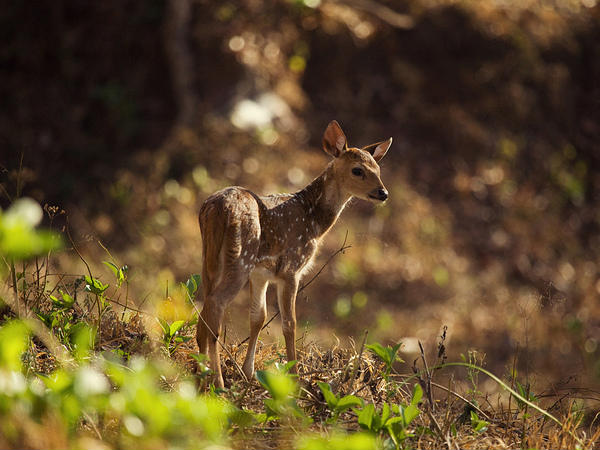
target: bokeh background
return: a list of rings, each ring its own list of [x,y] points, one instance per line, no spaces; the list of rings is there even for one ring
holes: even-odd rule
[[[201,241],[197,223],[198,207],[211,192],[228,185],[243,185],[263,194],[298,190],[320,173],[329,159],[320,149],[321,135],[330,119],[339,120],[352,145],[361,146],[393,136],[394,144],[382,164],[382,176],[391,197],[382,207],[354,200],[324,242],[316,268],[341,246],[346,234],[350,249],[335,258],[298,300],[299,332],[324,346],[358,342],[367,328],[370,340],[403,341],[404,358],[411,364],[420,340],[432,352],[444,325],[448,326],[447,350],[452,360],[474,349],[487,368],[504,377],[514,367],[538,386],[561,388],[600,387],[600,8],[595,0],[452,0],[246,0],[236,1],[176,0],[118,1],[42,0],[33,3],[11,0],[0,6],[0,174],[2,207],[21,194],[66,211],[53,219],[54,229],[68,224],[77,247],[98,274],[111,275],[100,263],[107,255],[100,241],[118,261],[130,267],[130,296],[139,305],[160,304],[168,294],[168,286],[201,271]],[[247,292],[243,292],[228,313],[227,339],[236,340],[247,336]],[[74,251],[65,251],[55,259],[57,272],[83,274],[84,268]],[[265,332],[265,340],[281,338],[277,321]],[[270,313],[275,309],[272,293],[268,294]]]

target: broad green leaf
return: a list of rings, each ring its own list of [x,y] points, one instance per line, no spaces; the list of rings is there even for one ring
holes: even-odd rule
[[[185,287],[190,298],[193,298],[200,284],[201,278],[201,276],[197,274],[194,274],[190,276],[190,278],[184,283],[184,287]]]
[[[389,346],[384,347],[380,343],[376,342],[376,343],[366,345],[366,347],[378,356],[390,368],[395,361],[403,362],[403,360],[398,357],[397,353],[402,344],[403,343],[399,343],[391,347]]]
[[[73,379],[70,373],[63,369],[59,369],[46,376],[40,376],[40,378],[46,385],[49,389],[55,393],[59,393],[65,390],[71,386]]]
[[[384,425],[387,421],[390,415],[390,407],[388,403],[384,403],[382,409],[380,419],[381,417],[381,424]]]
[[[413,405],[417,406],[421,401],[423,396],[423,392],[422,387],[417,382],[414,386],[412,398],[410,404]]]
[[[358,421],[359,426],[366,429],[372,431],[376,431],[372,429],[373,423],[373,418],[375,414],[375,408],[373,404],[366,404],[363,409],[359,412],[357,421]]]
[[[371,428],[372,426],[372,431],[377,432],[379,432],[382,428],[384,424],[383,423],[381,419],[381,417],[376,410],[373,416],[372,423]]]
[[[387,353],[386,349],[379,343],[377,342],[375,343],[366,345],[366,347],[382,359],[386,364],[390,364],[388,351]]]
[[[392,417],[387,420],[386,425],[386,426],[390,426],[395,424],[399,424],[402,426],[404,426],[404,418],[401,416],[395,416],[397,417]]]
[[[0,367],[12,371],[19,371],[22,365],[21,356],[26,349],[28,344],[29,329],[24,323],[18,320],[12,320],[5,323],[0,329]]]
[[[179,320],[172,323],[169,328],[170,334],[170,336],[174,336],[181,328],[185,323],[185,321],[183,320]]]
[[[362,406],[363,404],[363,400],[353,395],[348,395],[346,396],[345,396],[339,400],[336,407],[338,411],[344,411],[354,406]]]
[[[61,242],[60,238],[57,234],[46,231],[38,231],[34,229],[41,219],[43,215],[42,209],[34,200],[27,198],[23,198],[15,201],[8,210],[4,212],[0,210],[0,255],[9,260],[23,260],[61,247]]]
[[[404,424],[406,427],[420,414],[420,410],[414,405],[411,404],[406,407],[401,409],[403,418],[404,418]]]
[[[52,301],[53,305],[57,307],[62,307],[62,301],[57,298],[57,297],[53,295],[49,295],[49,297]]]
[[[339,398],[331,391],[331,387],[328,383],[318,382],[318,385],[330,409],[335,410],[339,402]]]
[[[94,349],[97,335],[97,328],[89,326],[83,322],[79,322],[72,326],[69,332],[71,342],[75,348],[75,357],[80,361],[89,356],[89,352]]]
[[[312,436],[302,435],[297,443],[296,447],[300,450],[375,450],[379,448],[376,437],[370,433],[362,432],[347,434],[342,434],[336,433],[325,436],[316,435]]]
[[[268,390],[273,399],[280,401],[291,397],[296,392],[296,383],[292,376],[280,372],[262,371],[256,371],[256,377],[261,384]]]
[[[277,411],[278,407],[278,403],[273,398],[269,398],[264,400],[266,419],[267,421],[275,419],[279,416]]]

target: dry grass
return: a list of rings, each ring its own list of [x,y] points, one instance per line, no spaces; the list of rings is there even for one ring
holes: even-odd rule
[[[431,404],[424,395],[420,415],[411,425],[414,436],[405,443],[407,447],[423,449],[446,448],[532,448],[545,449],[568,448],[600,448],[600,428],[594,417],[586,417],[581,408],[582,403],[575,395],[547,396],[536,404],[543,408],[550,408],[553,415],[560,421],[559,425],[536,411],[519,407],[514,398],[509,403],[507,395],[499,393],[489,394],[476,389],[464,390],[465,371],[448,374],[448,368],[437,371],[430,369],[430,379],[423,370],[419,372],[421,380],[432,382]],[[299,347],[299,379],[300,391],[297,398],[298,404],[314,422],[309,427],[311,431],[328,434],[335,430],[350,432],[358,431],[357,414],[353,411],[342,413],[334,424],[326,423],[331,415],[317,382],[329,382],[333,392],[341,396],[353,394],[380,409],[383,404],[409,404],[414,384],[418,382],[415,374],[394,371],[387,380],[383,375],[385,366],[382,361],[359,345],[349,348],[324,349],[310,342]],[[307,432],[305,428],[273,421],[265,425],[255,427],[233,436],[233,447],[242,449],[259,448],[292,448],[301,432]],[[267,391],[255,380],[246,383],[229,357],[223,356],[224,375],[228,389],[225,396],[238,406],[257,412],[264,412],[263,401],[269,397]],[[276,361],[285,362],[281,348],[274,344],[261,346],[256,350],[256,370],[267,369]],[[190,344],[187,348],[180,348],[174,357],[192,370],[194,345]],[[470,418],[470,411],[476,411],[480,419],[490,422],[483,432],[475,432]],[[243,363],[246,346],[233,344],[227,346],[239,366]]]

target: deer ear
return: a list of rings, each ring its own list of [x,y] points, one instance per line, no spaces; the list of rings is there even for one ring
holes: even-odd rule
[[[392,139],[391,136],[388,140],[369,145],[361,149],[368,152],[372,155],[376,162],[379,162],[385,155],[390,147],[392,143]]]
[[[347,146],[347,139],[338,122],[334,120],[329,123],[329,124],[325,130],[322,143],[324,151],[334,157],[338,157],[342,153],[344,152]]]

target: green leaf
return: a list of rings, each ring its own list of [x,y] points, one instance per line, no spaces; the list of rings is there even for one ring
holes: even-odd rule
[[[318,385],[330,409],[335,410],[339,402],[339,398],[332,392],[329,384],[322,382],[317,382]]]
[[[296,383],[291,376],[280,372],[262,371],[256,371],[256,379],[268,390],[273,399],[279,401],[291,397],[294,393],[296,389]]]
[[[172,323],[169,328],[170,336],[174,336],[181,328],[185,323],[185,321],[183,320],[179,320]]]
[[[420,414],[420,411],[415,405],[411,404],[405,408],[401,408],[402,416],[404,420],[404,427],[408,427],[413,420]]]
[[[53,295],[49,295],[49,297],[52,301],[53,305],[57,307],[62,307],[62,302],[57,297]]]
[[[366,347],[374,353],[390,368],[395,361],[403,362],[405,362],[397,356],[397,353],[402,344],[403,343],[399,343],[391,347],[390,346],[384,347],[379,343],[375,343],[366,345]]]
[[[278,418],[278,414],[277,411],[278,407],[278,403],[272,398],[269,398],[264,400],[266,419],[266,421],[272,420]]]
[[[41,207],[34,200],[27,198],[23,198],[15,201],[6,212],[0,211],[0,255],[3,255],[5,259],[18,261],[26,259],[36,255],[40,255],[61,247],[61,242],[60,238],[57,234],[47,231],[38,231],[33,228],[41,221],[43,214]]]
[[[340,399],[337,404],[336,409],[341,412],[351,408],[351,407],[356,406],[362,406],[363,404],[363,400],[353,395],[347,395]]]
[[[293,361],[289,361],[282,365],[278,362],[275,363],[276,368],[282,372],[288,374],[293,367],[297,364],[297,360],[291,360]]]
[[[170,331],[170,325],[164,319],[157,317],[157,321],[158,321],[162,329],[165,336],[169,337],[171,336]]]
[[[389,355],[389,359],[393,362],[397,361],[401,362],[405,362],[402,359],[397,356],[398,351],[402,345],[402,343],[400,342],[398,343],[392,347],[387,347]]]
[[[30,331],[26,325],[19,320],[12,320],[5,323],[0,329],[0,368],[12,371],[19,371],[22,366],[21,356],[27,348]]]
[[[109,286],[104,284],[97,279],[90,277],[87,274],[84,278],[86,282],[85,290],[94,294],[98,295],[102,295]]]
[[[376,342],[377,343],[365,345],[367,348],[377,355],[381,360],[387,364],[390,364],[389,356],[388,353],[385,348],[380,343]]]
[[[416,406],[421,402],[423,396],[423,392],[422,387],[417,382],[414,386],[412,398],[410,404]]]
[[[117,281],[117,285],[120,287],[122,284],[125,278],[124,274],[127,269],[127,266],[122,266],[124,267],[120,268],[115,264],[111,262],[107,261],[103,261],[103,265],[104,264],[111,269],[111,270],[115,276]]]
[[[388,403],[384,403],[382,409],[381,416],[381,424],[384,425],[387,421],[390,415],[390,407]]]
[[[107,261],[103,261],[103,264],[110,268],[114,275],[117,276],[119,271],[119,268],[114,263]]]
[[[475,432],[480,433],[486,431],[490,422],[480,419],[475,411],[471,411],[470,413],[471,419],[471,424]]]
[[[387,420],[386,425],[387,426],[388,426],[396,424],[400,424],[400,425],[404,426],[404,418],[400,416],[395,416],[397,417],[393,417]]]
[[[90,350],[94,349],[97,335],[97,328],[89,326],[83,322],[78,322],[73,325],[69,331],[70,342],[74,345],[75,357],[80,361],[89,356]]]
[[[346,434],[342,434],[337,431],[332,433],[327,433],[327,436],[312,435],[302,434],[295,447],[301,450],[375,450],[379,448],[376,437],[369,433],[363,432],[357,432]]]
[[[62,291],[59,291],[61,295],[61,298],[58,298],[52,295],[49,296],[52,301],[54,306],[58,308],[64,309],[68,309],[72,308],[75,301],[74,298],[69,295],[69,294]]]
[[[363,428],[372,431],[376,431],[372,429],[373,423],[373,418],[375,415],[375,408],[373,404],[366,404],[363,409],[359,412],[357,420],[358,424]]]
[[[67,293],[63,292],[64,291],[59,291],[62,297],[63,302],[66,307],[72,307],[75,301],[75,299]]]
[[[201,278],[202,277],[198,274],[193,274],[189,278],[184,285],[190,298],[193,298],[200,284]]]
[[[383,423],[381,419],[381,417],[376,410],[373,415],[371,427],[373,432],[378,432],[382,429],[383,425]]]
[[[199,363],[203,363],[207,361],[208,360],[208,356],[202,353],[197,353],[199,354],[194,353],[190,353],[190,356],[194,359]]]

